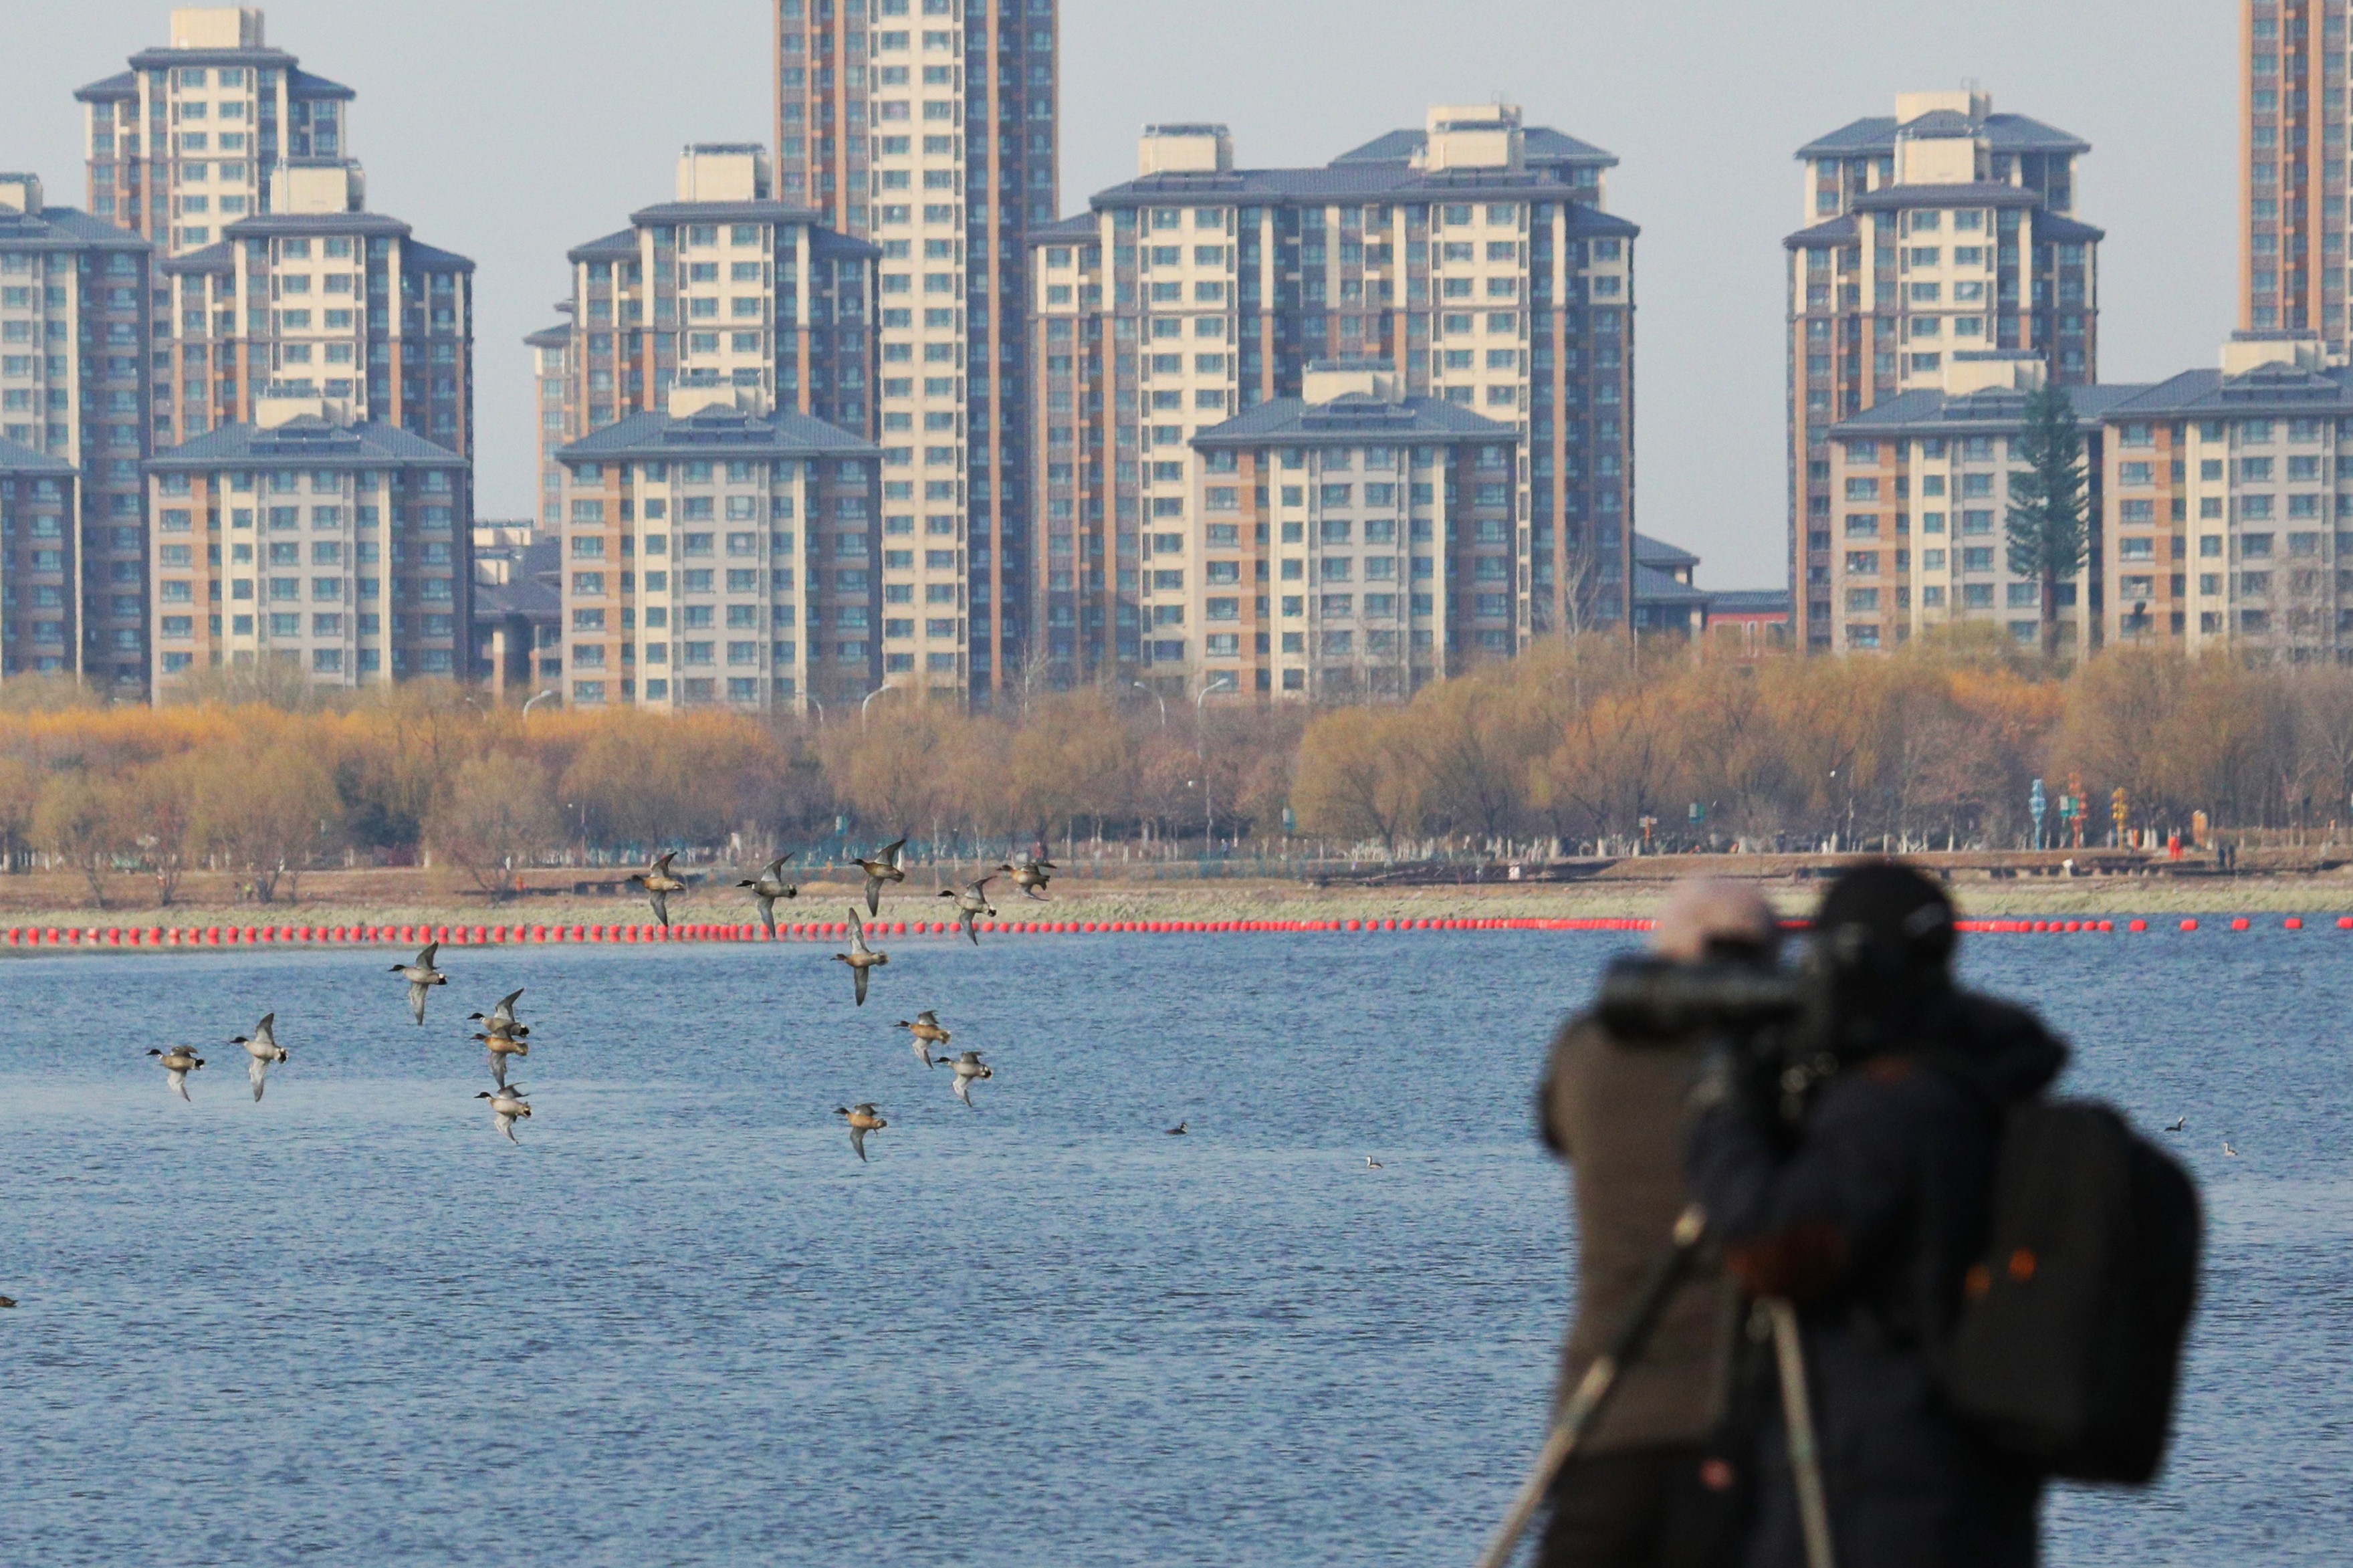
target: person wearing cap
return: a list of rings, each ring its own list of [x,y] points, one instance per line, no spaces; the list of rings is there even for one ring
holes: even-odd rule
[[[1845,871],[1827,891],[1813,925],[1814,962],[1833,998],[1822,1057],[1835,1066],[1808,1098],[1795,1136],[1717,1073],[1691,1139],[1689,1178],[1722,1247],[1725,1270],[1749,1298],[1787,1300],[1797,1306],[1834,1553],[1839,1568],[2025,1568],[2037,1561],[2041,1478],[1998,1454],[1943,1407],[1932,1363],[1960,1304],[1963,1276],[1982,1243],[2004,1110],[2055,1079],[2066,1050],[2031,1014],[1955,984],[1953,909],[1937,884],[1910,867],[1879,861]],[[1784,1426],[1768,1420],[1755,1434],[1753,1510],[1740,1561],[1747,1568],[1801,1568],[1807,1560]]]
[[[1595,1568],[1707,1561],[1711,1538],[1724,1534],[1738,1494],[1727,1468],[1706,1447],[1723,1421],[1736,1299],[1713,1258],[1704,1257],[1684,1279],[1585,1441],[1555,1484],[1538,1561],[1547,1568]],[[1577,1241],[1577,1310],[1565,1346],[1556,1402],[1564,1401],[1633,1306],[1690,1197],[1683,1167],[1692,1095],[1704,1039],[1629,1045],[1590,1014],[1571,1019],[1557,1034],[1536,1102],[1544,1142],[1570,1167]],[[1751,884],[1698,878],[1678,885],[1662,913],[1650,944],[1654,955],[1675,962],[1772,962],[1780,931],[1775,912]]]

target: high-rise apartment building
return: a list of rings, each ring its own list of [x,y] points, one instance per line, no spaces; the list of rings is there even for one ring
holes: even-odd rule
[[[561,566],[566,700],[575,707],[631,706],[669,710],[721,705],[747,711],[807,711],[810,703],[856,704],[874,690],[882,672],[879,640],[887,609],[875,448],[861,437],[798,413],[763,409],[758,391],[714,385],[672,387],[667,412],[636,412],[563,447],[559,454],[565,520]]]
[[[1832,647],[1862,650],[1889,649],[1929,627],[1973,622],[2000,626],[2027,647],[2041,646],[2042,585],[2038,575],[2012,571],[2006,544],[2009,499],[2029,396],[2046,384],[2049,367],[2042,355],[2028,350],[1947,351],[1935,388],[1915,385],[1830,428],[1827,439],[1840,557],[1830,623]],[[2106,577],[2104,490],[2108,411],[2147,389],[2140,385],[2097,384],[2069,389],[2085,453],[2089,546],[2082,570],[2056,584],[2055,616],[2062,647],[2078,658],[2101,643]]]
[[[80,524],[77,493],[79,476],[72,464],[11,440],[0,437],[0,681],[26,674],[64,674],[74,667],[79,605],[76,563]]]
[[[569,323],[529,339],[539,357],[543,460],[552,462],[552,450],[636,413],[665,411],[672,387],[733,389],[751,405],[794,408],[857,434],[870,430],[872,413],[874,247],[825,228],[809,209],[774,198],[768,153],[755,143],[690,145],[679,160],[675,200],[636,211],[628,227],[572,249]],[[565,381],[563,428],[550,422],[549,382]],[[554,496],[561,480],[560,464],[543,473],[543,495]],[[556,331],[568,332],[568,345],[556,353]]]
[[[1039,662],[1055,685],[1114,677],[1181,691],[1199,677],[1198,628],[1177,637],[1174,614],[1191,614],[1189,586],[1204,567],[1195,442],[1239,413],[1303,395],[1310,364],[1377,360],[1395,367],[1402,407],[1429,398],[1507,427],[1514,448],[1510,472],[1479,480],[1510,487],[1508,550],[1479,557],[1480,584],[1445,630],[1447,662],[1510,655],[1540,635],[1628,626],[1633,526],[1634,226],[1602,210],[1609,153],[1553,131],[1524,128],[1515,107],[1434,108],[1423,131],[1395,132],[1319,169],[1238,170],[1223,126],[1158,125],[1143,136],[1140,178],[1094,195],[1090,214],[1034,233],[1033,468],[1040,506],[1032,598]],[[1309,634],[1307,620],[1286,626],[1280,594],[1271,637]]]
[[[2348,186],[2348,6],[2344,0],[2246,0],[2241,8],[2242,63],[2241,271],[2241,330],[2313,332],[2340,359],[2347,353]]]
[[[141,464],[152,449],[150,346],[160,328],[151,274],[153,247],[114,224],[72,209],[47,206],[39,179],[28,174],[0,174],[0,438],[68,463],[78,471],[78,539],[65,549],[64,561],[78,606],[64,621],[72,637],[63,667],[113,696],[143,695],[147,676],[146,541]]]
[[[778,195],[810,205],[834,227],[881,245],[879,438],[884,451],[885,523],[906,542],[885,566],[887,586],[905,589],[926,613],[908,617],[910,635],[884,640],[884,676],[892,684],[983,703],[1023,656],[1021,607],[1027,598],[1030,512],[1029,409],[1025,391],[1028,233],[1058,211],[1056,0],[776,0]]]
[[[192,439],[229,424],[251,422],[261,400],[272,396],[323,399],[343,422],[396,426],[469,458],[473,451],[472,261],[416,240],[407,224],[364,210],[364,180],[355,163],[290,159],[269,174],[270,211],[226,225],[217,242],[163,260],[159,316],[174,336],[156,365],[155,429],[159,444]]]
[[[131,56],[128,70],[79,89],[85,110],[90,211],[148,238],[168,256],[213,245],[227,224],[272,210],[270,174],[289,159],[340,160],[348,153],[351,89],[301,70],[294,56],[265,45],[263,14],[258,7],[174,8],[169,45]]]
[[[1481,624],[1510,621],[1517,553],[1517,428],[1452,401],[1403,392],[1404,378],[1387,362],[1313,363],[1303,373],[1303,395],[1269,400],[1195,437],[1187,530],[1147,531],[1144,544],[1150,616],[1148,653],[1157,679],[1241,700],[1338,701],[1402,698],[1483,655],[1509,652],[1504,632],[1481,645]]]
[[[524,338],[532,355],[534,386],[537,468],[541,489],[538,503],[538,522],[544,528],[553,531],[562,523],[562,472],[554,454],[575,436],[572,431],[570,359],[573,347],[573,330],[568,316],[571,301],[562,303],[568,318]]]
[[[2110,644],[2159,643],[2195,652],[2225,647],[2253,661],[2296,665],[2353,662],[2353,578],[2341,568],[2353,555],[2353,375],[2321,335],[2282,331],[2238,333],[2222,347],[2219,367],[2188,371],[2134,392],[2103,411],[2105,509],[2096,521],[2107,565],[2105,637]]]
[[[158,455],[147,464],[153,548],[155,700],[162,702],[198,670],[223,665],[278,662],[317,687],[342,688],[415,678],[468,679],[471,654],[471,466],[463,457],[393,426],[349,424],[321,398],[264,398],[253,422],[230,425]]]
[[[1939,389],[1953,354],[2028,350],[2044,361],[2058,385],[2085,385],[2096,379],[2098,229],[2075,220],[2076,161],[2090,149],[2080,139],[2023,116],[1994,112],[1985,93],[1957,91],[1899,94],[1894,116],[1861,119],[1801,148],[1808,226],[1786,238],[1788,295],[1789,545],[1798,639],[1806,648],[1893,647],[1899,620],[1841,612],[1849,564],[1871,556],[1886,582],[1895,542],[1839,537],[1831,427],[1909,389]]]

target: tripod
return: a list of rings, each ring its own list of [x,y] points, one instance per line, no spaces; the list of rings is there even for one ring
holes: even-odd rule
[[[1697,1205],[1691,1205],[1677,1217],[1668,1252],[1659,1260],[1634,1305],[1602,1353],[1588,1364],[1477,1568],[1505,1568],[1560,1469],[1572,1458],[1614,1391],[1624,1369],[1639,1357],[1673,1293],[1688,1271],[1706,1232],[1705,1215]],[[1824,1488],[1795,1308],[1785,1299],[1760,1302],[1770,1324],[1809,1568],[1834,1568]]]

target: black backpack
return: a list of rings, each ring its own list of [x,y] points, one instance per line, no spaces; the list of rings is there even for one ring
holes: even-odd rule
[[[2105,1105],[2036,1098],[2007,1111],[1989,1211],[1986,1248],[1966,1276],[1957,1317],[1941,1359],[1945,1389],[1954,1409],[2001,1448],[2061,1479],[2138,1485],[2155,1478],[2165,1454],[2186,1329],[2195,1300],[2202,1228],[2198,1194],[2184,1170]]]

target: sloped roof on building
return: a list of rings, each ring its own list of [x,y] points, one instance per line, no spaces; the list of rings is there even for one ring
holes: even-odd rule
[[[1620,160],[1614,153],[1548,127],[1525,127],[1523,137],[1524,159],[1527,164],[1614,167]],[[1331,160],[1334,164],[1405,164],[1427,146],[1427,132],[1406,127],[1387,132]]]
[[[1859,240],[1860,229],[1856,219],[1850,214],[1821,222],[1785,237],[1783,245],[1790,248],[1841,245]]]
[[[2097,244],[2105,238],[2105,230],[2072,218],[2045,212],[2035,218],[2034,226],[2037,237],[2055,243]]]
[[[74,91],[75,100],[85,102],[108,101],[135,98],[138,91],[137,73],[125,70],[112,76],[87,84]]]
[[[2025,186],[1987,181],[1940,184],[1915,184],[1884,186],[1855,195],[1849,204],[1855,211],[1915,207],[1993,206],[2032,207],[2042,204],[2041,194]]]
[[[1370,395],[1351,394],[1316,405],[1296,397],[1269,400],[1219,425],[1198,432],[1191,444],[1204,447],[1265,444],[1271,442],[1310,444],[1356,444],[1370,441],[1517,441],[1516,427],[1488,419],[1463,406],[1440,399],[1416,396],[1391,403]]]
[[[1699,564],[1700,559],[1697,555],[1652,536],[1637,531],[1634,536],[1634,558],[1638,563],[1662,568],[1694,567]]]
[[[716,404],[682,417],[654,410],[633,414],[560,448],[556,455],[563,461],[674,458],[691,455],[740,456],[751,451],[771,457],[879,457],[881,449],[853,433],[795,411],[778,410],[760,415]]]
[[[1632,596],[1635,604],[1661,605],[1704,605],[1710,602],[1712,596],[1705,591],[1678,580],[1669,573],[1646,564],[1638,557],[1635,566]]]
[[[571,340],[572,327],[570,321],[563,321],[530,334],[523,341],[526,345],[537,348],[567,347]]]
[[[567,252],[567,259],[574,262],[596,260],[635,259],[638,254],[638,240],[634,229],[623,229],[576,247]]]
[[[270,428],[247,424],[231,425],[157,454],[146,466],[163,468],[217,468],[226,465],[366,466],[415,464],[468,466],[458,454],[396,426],[376,422],[345,425],[306,414]]]
[[[0,437],[0,472],[57,476],[73,475],[79,471],[72,463],[6,439]]]
[[[821,215],[813,208],[773,201],[746,201],[739,202],[672,202],[659,204],[631,213],[632,224],[751,222],[820,224]]]
[[[2273,363],[2236,375],[2225,375],[2218,369],[2193,369],[2141,389],[2139,395],[2110,410],[2110,417],[2198,418],[2268,417],[2344,417],[2353,415],[2353,372],[2343,368],[2316,372],[2288,363]]]
[[[1718,616],[1779,616],[1787,618],[1792,612],[1792,596],[1788,589],[1768,589],[1716,591],[1711,595],[1711,615]]]
[[[534,570],[528,556],[515,563],[515,570],[506,584],[475,584],[472,613],[476,624],[518,616],[535,623],[552,623],[561,618],[561,589],[543,574],[544,568]]]
[[[1052,224],[1031,226],[1026,233],[1029,245],[1085,243],[1099,237],[1098,219],[1091,213],[1082,213],[1058,220]]]
[[[1421,172],[1398,163],[1365,162],[1305,168],[1169,173],[1144,176],[1095,193],[1089,201],[1094,210],[1184,203],[1361,203],[1475,201],[1507,196],[1577,205],[1578,189],[1568,182],[1560,165],[1532,165],[1518,173],[1499,169]],[[1637,236],[1640,227],[1629,221],[1588,208],[1590,232]]]
[[[0,243],[12,248],[57,249],[99,247],[127,250],[152,250],[148,240],[111,222],[69,207],[44,204],[39,214],[27,214],[10,209],[0,209]]]
[[[167,274],[208,273],[228,273],[234,270],[234,248],[228,242],[222,241],[173,257],[157,258],[158,269]]]
[[[1914,389],[1891,397],[1830,427],[1831,438],[1875,434],[1953,434],[1959,426],[1977,431],[2016,428],[2023,426],[2028,393],[2009,388],[1989,388],[1951,396],[1936,389]],[[2147,384],[2100,384],[2065,388],[2079,422],[2089,423],[2106,417],[2120,406],[2151,390]]]
[[[1975,123],[1994,151],[2008,153],[2031,152],[2080,153],[2090,151],[2090,144],[2068,132],[2023,115],[1993,112]],[[1893,115],[1862,118],[1800,146],[1795,155],[1800,158],[1865,155],[1894,153],[1899,124]],[[1950,111],[1933,111],[1916,121]]]

